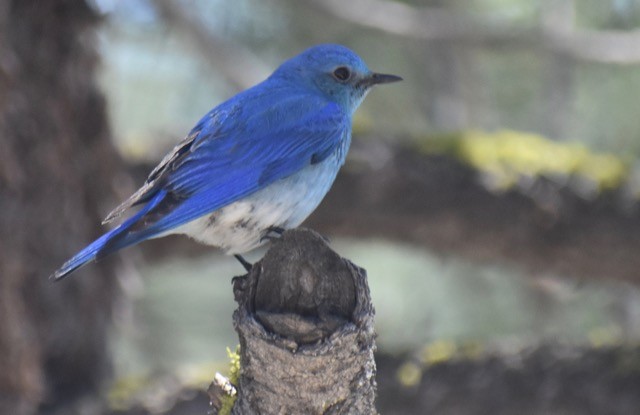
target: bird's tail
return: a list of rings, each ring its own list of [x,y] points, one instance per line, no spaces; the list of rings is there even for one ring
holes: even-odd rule
[[[120,226],[102,236],[86,247],[66,262],[64,263],[62,267],[53,273],[49,278],[56,281],[68,276],[72,272],[79,268],[96,259],[103,247],[113,238],[122,232]]]
[[[108,255],[114,252],[155,236],[147,232],[131,232],[131,227],[142,217],[157,205],[163,198],[166,195],[161,191],[138,212],[133,216],[114,229],[106,233],[83,249],[70,259],[59,269],[50,276],[51,280],[57,281],[64,278],[74,271],[90,262]]]

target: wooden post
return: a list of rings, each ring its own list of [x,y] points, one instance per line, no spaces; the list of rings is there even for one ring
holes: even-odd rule
[[[249,274],[234,280],[234,292],[238,307],[233,316],[234,324],[240,339],[240,378],[237,386],[238,396],[232,411],[234,415],[258,414],[375,414],[376,368],[373,355],[375,348],[373,321],[374,312],[370,297],[365,271],[335,253],[321,236],[310,230],[298,229],[285,232],[272,246],[261,261],[256,263]]]

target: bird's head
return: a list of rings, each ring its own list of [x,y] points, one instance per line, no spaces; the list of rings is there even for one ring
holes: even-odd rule
[[[344,46],[328,44],[312,47],[283,63],[274,73],[272,77],[289,81],[306,88],[310,88],[326,96],[343,107],[345,111],[352,113],[356,110],[372,86],[403,80],[397,76],[372,72],[358,55]]]

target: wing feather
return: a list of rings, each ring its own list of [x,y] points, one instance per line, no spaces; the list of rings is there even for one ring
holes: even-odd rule
[[[145,220],[144,226],[135,226],[136,234],[151,236],[161,233],[225,206],[292,174],[310,164],[320,162],[330,155],[350,133],[350,118],[338,105],[318,96],[301,96],[284,91],[280,96],[270,96],[245,94],[216,108],[204,117],[185,139],[174,148],[151,173],[145,183],[139,190],[107,216],[105,223],[115,219],[132,206],[148,201],[161,190],[171,197],[169,209],[161,202],[148,213],[155,220]]]

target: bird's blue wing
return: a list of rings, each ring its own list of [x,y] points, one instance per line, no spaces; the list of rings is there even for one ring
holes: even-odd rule
[[[172,198],[179,199],[180,203],[168,212],[148,229],[152,232],[163,232],[223,207],[298,171],[308,165],[322,161],[336,150],[349,131],[350,125],[348,119],[336,104],[327,103],[319,111],[298,115],[294,121],[255,127],[254,131],[244,132],[249,136],[199,140],[195,149],[167,178],[163,188]]]
[[[156,236],[236,201],[298,171],[306,166],[322,161],[335,151],[340,151],[343,141],[350,138],[350,117],[335,104],[318,97],[308,96],[300,97],[290,93],[262,95],[248,91],[214,109],[202,119],[185,139],[174,148],[152,172],[143,186],[132,196],[108,215],[104,222],[109,222],[133,206],[144,205],[139,212],[82,250],[56,271],[52,278],[61,279],[77,268],[118,250]]]
[[[150,177],[156,184],[140,200],[149,199],[159,191],[166,193],[164,199],[139,220],[123,237],[127,239],[135,238],[136,242],[167,231],[223,207],[298,171],[308,165],[322,161],[339,148],[340,144],[350,133],[350,119],[339,106],[320,97],[299,97],[289,94],[275,101],[270,97],[270,105],[264,105],[259,98],[243,105],[234,102],[207,115],[192,132],[193,137],[188,146],[178,147],[177,156],[160,170],[156,169]]]

